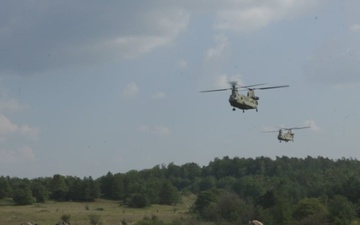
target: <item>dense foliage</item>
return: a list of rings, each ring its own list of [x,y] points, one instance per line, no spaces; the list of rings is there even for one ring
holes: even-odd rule
[[[31,204],[35,202],[44,202],[49,199],[57,201],[92,201],[98,198],[103,198],[116,200],[130,207],[146,207],[152,204],[163,204],[170,205],[179,203],[181,194],[195,194],[197,198],[191,210],[202,220],[226,224],[243,224],[253,218],[266,221],[266,224],[333,224],[337,225],[348,224],[360,217],[360,161],[352,159],[345,159],[333,160],[321,157],[315,158],[309,157],[302,159],[298,158],[280,157],[273,159],[265,157],[251,158],[233,158],[225,157],[221,159],[216,158],[206,166],[201,167],[194,163],[189,163],[179,166],[172,163],[168,165],[159,165],[149,169],[138,171],[133,170],[126,173],[107,174],[95,180],[90,177],[79,178],[71,176],[65,176],[57,174],[52,177],[32,179],[32,180],[0,176],[0,198],[12,197],[15,204]]]

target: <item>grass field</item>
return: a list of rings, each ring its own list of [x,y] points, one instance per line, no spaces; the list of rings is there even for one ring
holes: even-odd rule
[[[189,217],[188,211],[194,200],[194,196],[183,198],[183,202],[175,206],[153,205],[144,209],[137,209],[127,208],[120,205],[119,202],[107,200],[99,199],[94,202],[87,202],[83,203],[73,202],[56,202],[48,201],[47,203],[28,205],[30,206],[14,206],[11,199],[0,200],[0,225],[19,225],[26,222],[36,223],[40,225],[54,225],[61,220],[62,215],[70,215],[70,219],[71,225],[90,225],[89,215],[94,215],[99,217],[102,225],[115,225],[122,224],[123,220],[129,225],[146,217],[150,217],[155,216],[162,221],[169,222],[178,219]]]

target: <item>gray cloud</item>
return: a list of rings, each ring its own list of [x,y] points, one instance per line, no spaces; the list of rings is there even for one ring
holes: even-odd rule
[[[58,1],[48,1],[44,0],[34,1],[4,0],[0,9],[0,73],[10,73],[23,74],[36,73],[58,68],[81,64],[90,64],[134,58],[150,52],[157,48],[169,45],[186,29],[189,23],[191,14],[203,15],[208,13],[216,15],[214,25],[215,31],[249,31],[260,28],[288,17],[300,14],[313,8],[324,0],[303,0],[295,1],[273,0],[242,1],[226,0],[222,1],[208,0],[192,1],[186,0],[178,2],[161,0],[117,1],[72,1],[68,0]]]
[[[133,57],[146,53],[158,47],[171,43],[181,31],[187,27],[189,15],[180,9],[168,7],[157,7],[149,1],[107,1],[103,2],[91,1],[18,1],[3,1],[0,10],[0,64],[1,72],[16,73],[22,73],[40,72],[52,68],[67,66],[74,64],[90,63],[109,60],[116,60]]]

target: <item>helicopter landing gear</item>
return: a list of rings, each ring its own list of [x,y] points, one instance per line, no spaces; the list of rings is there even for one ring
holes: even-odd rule
[[[256,112],[258,112],[258,109],[256,107]]]

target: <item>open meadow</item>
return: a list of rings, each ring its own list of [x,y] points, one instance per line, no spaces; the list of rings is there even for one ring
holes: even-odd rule
[[[36,203],[32,205],[24,206],[15,206],[11,200],[11,199],[0,200],[0,225],[19,225],[26,222],[36,223],[40,225],[54,225],[61,220],[62,215],[69,215],[71,225],[91,225],[89,217],[93,217],[98,218],[102,225],[132,224],[146,217],[150,218],[155,216],[160,220],[167,222],[179,219],[184,219],[189,217],[188,211],[194,201],[194,197],[184,197],[182,203],[173,206],[155,205],[142,209],[128,208],[120,205],[118,201],[99,199],[94,202],[57,202],[49,201],[45,203]]]

